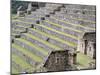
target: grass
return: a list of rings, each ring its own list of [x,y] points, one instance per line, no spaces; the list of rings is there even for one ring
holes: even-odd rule
[[[25,31],[25,29],[15,29],[12,31],[21,32]]]
[[[35,24],[41,26],[42,27],[55,32],[65,36],[70,37],[74,39],[77,39],[78,41],[78,37],[77,37],[73,35],[72,35],[62,32],[56,30],[43,25],[37,24]],[[17,21],[29,24],[33,24],[29,22],[19,21],[21,20],[15,20]]]
[[[30,68],[32,66],[27,63],[17,55],[13,54],[12,55],[12,61],[13,61],[19,65],[23,68]]]
[[[75,24],[65,21],[57,19],[53,17],[49,17],[56,20],[57,20],[61,22],[63,22],[67,24],[74,25],[72,26],[80,27],[91,30],[95,30],[95,28],[87,27],[81,24]],[[47,22],[53,25],[63,28],[72,30],[76,32],[81,32],[83,31],[73,29],[68,27],[61,26],[58,24],[51,22],[47,20],[44,22]],[[30,19],[35,20],[33,18],[28,18],[26,19]],[[78,18],[78,20],[79,20],[79,19]],[[81,20],[81,19],[80,18],[80,20]]]
[[[59,31],[57,31],[53,29],[46,26],[39,24],[35,24],[49,30],[56,32],[63,35],[68,37],[69,36],[70,37],[78,40],[79,38],[76,37],[68,34],[63,33]],[[73,42],[70,42],[66,40],[62,40],[55,37],[55,39],[57,39],[61,42],[63,42],[70,46],[71,46],[75,47],[77,44]],[[27,22],[26,22],[18,20],[19,22],[28,23],[26,24],[31,24],[33,23]]]
[[[60,25],[49,21],[51,21],[45,20],[45,22],[46,22],[53,25],[58,26],[58,27],[64,28],[64,29],[69,29],[69,30],[72,30],[76,32],[79,32],[79,33],[82,32],[82,31],[74,29],[68,27],[65,27]],[[66,33],[68,33],[60,32],[62,34],[64,35],[72,38],[77,39],[78,37]],[[33,19],[33,18],[27,18],[27,19]],[[28,22],[25,22],[25,23],[28,23]],[[55,30],[56,32],[57,30]],[[30,23],[29,23],[30,24]],[[51,28],[52,29],[52,28]],[[54,30],[54,29],[53,29]],[[59,31],[58,31],[59,32]]]
[[[33,18],[29,18],[19,17],[25,19],[36,20]]]
[[[21,68],[25,69],[29,69],[33,67],[32,66],[22,59],[17,55],[16,54],[12,54],[12,61],[13,61],[18,64]]]
[[[70,16],[70,19],[81,21],[88,22],[94,24],[97,22],[92,21],[79,18],[72,18],[74,17],[71,18]],[[69,17],[66,16],[66,18],[69,18]]]
[[[31,26],[26,26],[28,25],[24,26],[19,24],[16,25],[19,27],[26,28]]]
[[[36,20],[35,18],[28,18],[15,16],[15,17],[12,18],[14,22],[15,21],[19,21],[16,19],[20,18],[18,19],[25,19]]]
[[[40,24],[35,24],[44,28],[52,31],[58,33],[67,37],[68,37],[78,40],[78,36],[77,38],[76,36],[65,33],[58,31],[54,29],[48,27]]]
[[[18,69],[15,69],[12,65],[12,74],[16,74],[19,73]]]
[[[61,50],[61,48],[50,43],[39,38],[28,33],[24,34],[28,37],[29,37],[38,41],[41,42],[46,45],[56,50]]]
[[[17,19],[18,18],[17,14],[12,14],[11,17],[13,19]]]
[[[70,46],[75,47],[78,45],[72,42],[66,41],[57,37],[53,35],[50,35],[46,33],[42,32],[38,30],[32,29],[33,30],[37,32],[42,35],[46,36],[53,39],[65,44]]]
[[[55,26],[65,29],[71,30],[76,32],[81,33],[82,31],[71,28],[66,26],[67,27],[63,26],[59,25],[61,24],[54,23],[47,20],[44,20],[44,22],[46,22]]]
[[[73,35],[72,35],[62,32],[56,30],[48,27],[47,26],[43,26],[53,31],[55,31],[60,34],[64,35],[68,37],[70,37],[74,39],[78,39],[78,37]],[[66,29],[72,30],[80,33],[81,32],[83,31],[76,30],[71,28],[65,27],[55,23],[51,22],[47,20],[44,21],[46,22],[53,25]],[[31,23],[28,22],[24,22],[29,24]],[[28,17],[28,19],[29,19],[29,18]],[[31,18],[30,17],[30,19],[31,19]]]
[[[93,14],[84,14],[87,16],[91,16],[95,17],[95,15]],[[93,10],[83,9],[85,11],[92,11],[90,12],[95,11],[97,10]],[[83,11],[79,9],[75,9],[71,8],[66,10],[71,10],[69,9],[74,10],[78,10]]]
[[[43,59],[35,54],[24,48],[16,44],[12,44],[12,47],[18,50],[23,53],[27,56],[29,57],[33,60],[37,62],[43,62]]]
[[[27,22],[16,19],[17,20],[13,20],[13,21],[18,22],[22,22],[28,24],[34,24],[30,22]]]
[[[94,10],[84,9],[74,8],[70,8],[70,7],[66,9],[70,10],[69,9],[73,10],[77,10],[82,11],[80,10],[88,11],[92,11],[90,12],[95,11],[97,10],[92,9]]]
[[[59,34],[66,36],[66,39],[68,37],[78,40],[80,38],[67,34],[66,34],[62,32],[56,30],[48,27],[40,24],[35,24],[37,25],[49,30],[50,30]],[[63,40],[67,42],[65,43],[71,44],[72,42],[67,41],[69,40]],[[75,44],[74,42],[73,44]]]
[[[95,30],[95,28],[87,27],[81,24],[75,24],[62,20],[57,19],[53,17],[51,17],[51,18],[59,21],[64,23],[69,24],[73,26],[79,27],[91,30]]]
[[[16,35],[20,35],[16,33],[11,33],[11,35],[15,36]]]
[[[23,42],[29,46],[33,47],[33,50],[35,47],[36,50],[40,52],[46,56],[48,55],[48,51],[43,48],[40,47],[36,45],[35,44],[28,41],[22,38],[18,38],[20,39],[15,39],[21,42]]]
[[[78,53],[77,55],[77,59],[78,67],[81,69],[85,69],[89,67],[89,63],[95,61],[93,59],[82,53]]]

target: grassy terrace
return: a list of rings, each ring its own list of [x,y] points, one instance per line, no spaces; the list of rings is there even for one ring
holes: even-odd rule
[[[85,69],[89,67],[89,63],[93,62],[95,61],[86,55],[82,53],[78,53],[77,56],[77,61],[79,70],[80,69]]]
[[[68,34],[68,35],[65,33],[58,31],[55,30],[46,26],[39,24],[35,24],[49,30],[56,32],[60,34],[68,37],[69,35],[72,39],[73,38],[77,40],[80,39],[76,37]],[[67,45],[72,46],[73,46],[73,47],[77,45],[76,43],[67,41],[66,39],[66,41],[64,40],[60,41],[62,40],[58,38],[60,42],[64,42],[65,44],[65,41]],[[27,22],[26,22],[18,20],[20,22],[22,22],[27,24],[31,24],[33,23]],[[57,39],[56,38],[56,40],[57,40]]]
[[[18,21],[18,19],[25,19],[36,20],[36,16],[35,18],[31,18],[21,17],[17,17],[17,19],[13,19],[13,21]],[[41,17],[43,16],[38,16]]]
[[[78,40],[78,37],[77,37],[73,35],[72,35],[59,31],[56,30],[48,27],[44,25],[40,24],[35,24],[49,30],[57,33],[65,36],[68,37]]]
[[[24,54],[29,57],[34,61],[39,62],[43,62],[43,59],[35,54],[24,48],[16,44],[12,44],[12,47],[18,50]]]
[[[70,17],[70,19],[75,20],[81,21],[88,22],[95,24],[97,22],[92,21],[79,18],[75,18],[71,17],[73,18]],[[83,15],[86,16],[91,16],[95,17],[95,15]],[[25,19],[30,19],[35,20],[35,18],[27,18]],[[45,17],[43,16],[37,16],[41,18],[41,17]],[[21,18],[25,18],[23,17],[18,17]],[[65,17],[67,18],[66,14]],[[73,15],[72,13],[71,15]],[[68,15],[69,15],[69,14],[68,13]],[[68,18],[69,18],[69,17],[68,16]]]
[[[31,29],[34,31],[35,31],[40,34],[48,37],[58,41],[67,45],[71,46],[72,47],[76,47],[78,45],[72,42],[69,42],[61,39],[53,35],[52,35],[42,32],[39,30]]]
[[[25,19],[36,20],[35,18],[31,18],[19,17],[21,19]]]
[[[38,41],[41,42],[46,45],[56,50],[60,50],[63,49],[50,43],[41,39],[37,37],[32,35],[33,34],[25,33],[26,36]]]
[[[44,22],[46,22],[55,26],[60,27],[64,29],[66,29],[71,30],[76,32],[81,33],[82,31],[71,28],[66,26],[67,27],[63,26],[59,25],[61,24],[54,23],[47,20],[44,20]]]
[[[21,32],[25,31],[25,29],[15,29],[12,31]]]
[[[17,24],[19,25],[15,25],[22,28],[27,28],[31,26],[24,26],[20,24]]]
[[[14,74],[19,73],[18,69],[16,69],[13,65],[12,68],[12,74]]]
[[[15,36],[16,35],[20,35],[16,33],[14,33],[12,31],[11,35]]]
[[[70,17],[70,19],[72,19],[72,20],[78,20],[79,21],[89,22],[95,24],[96,22],[93,21],[82,19],[81,18],[73,18],[73,17],[72,18]],[[25,17],[18,17],[17,15],[14,15],[12,16],[12,19],[16,19],[16,18],[25,18]],[[83,15],[83,16],[92,16],[95,17],[95,15]],[[37,20],[35,18],[26,18],[27,19]],[[39,16],[39,17],[44,17],[44,16]],[[94,12],[95,10],[93,10]],[[68,15],[70,15],[69,13]],[[67,16],[65,16],[67,18]],[[73,14],[70,14],[73,15]],[[68,17],[69,18],[69,17]]]
[[[94,21],[87,20],[79,18],[74,18],[72,17],[71,19],[71,16],[70,19],[75,20],[87,22],[89,22],[93,24],[97,23]],[[66,18],[69,18],[69,17],[68,17],[65,15]],[[69,14],[68,13],[68,15],[69,15]]]
[[[60,34],[74,39],[78,40],[78,37],[77,37],[73,35],[72,35],[62,32],[56,30],[48,27],[44,25],[37,24],[37,25],[49,30],[53,31]],[[25,22],[23,21],[17,20],[17,21],[29,24],[33,24],[29,22]]]
[[[82,31],[71,28],[59,25],[59,24],[54,23],[47,20],[43,20],[46,22],[55,26],[60,27],[64,29],[68,29],[73,31],[81,33]],[[29,19],[35,20],[36,19],[30,18],[26,18]]]
[[[17,14],[12,14],[11,17],[13,19],[17,19],[18,18]]]
[[[95,15],[87,14],[84,15],[87,16],[95,17]],[[77,15],[83,15],[81,13]],[[74,13],[69,13],[72,14]]]
[[[57,20],[61,22],[65,22],[63,23],[69,24],[74,26],[81,27],[87,29],[87,28],[91,30],[96,30],[94,28],[86,27],[83,25],[78,24],[80,25],[77,24],[77,25],[69,22],[57,19],[53,17],[50,18]],[[62,26],[58,24],[51,22],[47,20],[44,21],[55,26],[60,27],[62,28],[71,30],[77,32],[81,33],[83,31],[78,30],[68,27]],[[71,19],[78,20],[82,20],[84,19],[78,19],[72,18]],[[30,19],[35,20],[33,18],[28,18],[26,19]],[[94,22],[90,21],[92,22],[89,23],[96,23]],[[84,21],[88,22],[88,20],[86,20]],[[40,17],[41,17],[41,16],[40,15]]]
[[[83,25],[78,24],[80,25],[77,24],[74,24],[69,22],[57,19],[53,17],[51,17],[51,18],[59,21],[64,23],[72,25],[78,27],[80,27],[91,30],[95,30],[95,28],[86,27]],[[51,22],[47,20],[44,22],[48,22],[48,23],[62,28],[71,30],[77,32],[82,33],[82,31],[71,28],[70,28],[66,26],[67,27],[63,26],[62,26],[58,24]],[[62,32],[60,32],[58,31],[53,29],[53,31],[55,31],[59,33],[68,37],[70,37],[74,39],[77,39],[78,41],[78,37]],[[24,23],[31,24],[33,23],[28,22],[24,22]],[[35,20],[33,18],[28,18],[26,19],[30,19]],[[15,20],[21,22],[23,21],[17,20]],[[50,29],[50,28],[49,27],[49,29]]]
[[[11,29],[14,30],[19,31],[23,31],[24,29],[23,30],[16,28],[18,29]]]
[[[25,70],[25,69],[29,69],[33,68],[31,65],[26,62],[24,62],[26,61],[20,58],[20,57],[15,54],[12,54],[12,61],[13,61],[19,65],[19,66]],[[16,69],[15,71],[17,71]]]
[[[75,24],[62,20],[54,18],[56,17],[51,17],[51,18],[59,21],[64,23],[69,24],[73,26],[80,27],[91,30],[95,30],[95,28],[87,27],[81,24]]]
[[[97,10],[84,9],[74,8],[69,8],[71,7],[67,8],[69,11],[69,9],[72,10],[78,10],[83,11],[81,10],[88,11],[92,11],[90,12],[95,11]],[[66,9],[66,7],[64,8]]]
[[[86,15],[82,14],[81,14],[83,16],[94,17],[96,17],[96,15],[90,15],[84,14]],[[80,14],[68,13],[68,15],[79,15]],[[83,20],[84,20],[84,19],[83,18]]]
[[[57,19],[54,17],[49,17],[51,18],[59,21],[64,23],[72,25],[78,27],[80,27],[91,30],[95,30],[95,28],[86,27],[86,26],[78,24],[74,24],[66,21]],[[68,29],[78,32],[82,32],[82,31],[71,28],[67,27],[63,26],[65,27],[62,26],[60,25],[60,26],[59,25],[59,24],[53,23],[49,21],[45,21],[53,25],[57,26],[59,26],[59,28],[61,26],[62,29],[63,28]],[[36,19],[30,18],[26,18],[29,19],[35,20]],[[80,19],[75,19],[78,20],[82,20]],[[89,20],[84,20],[87,21]],[[40,15],[39,17],[41,17]],[[16,21],[18,21],[17,19]],[[94,22],[93,21],[93,23],[94,23]]]
[[[59,24],[54,23],[47,20],[43,20],[46,22],[55,26],[60,27],[64,29],[68,29],[73,31],[81,33],[82,31],[71,28],[66,26],[67,27],[63,26],[62,26]],[[27,19],[31,19],[33,18],[29,18]]]
[[[17,22],[25,23],[24,27],[25,26],[28,26],[34,23],[32,22],[21,21],[20,19],[17,19],[12,21]],[[22,24],[17,24],[20,25]]]
[[[36,45],[35,44],[28,41],[22,38],[18,38],[20,39],[15,39],[21,42],[23,42],[29,46],[30,46],[34,48],[38,51],[45,55],[46,57],[48,55],[48,51],[43,48],[40,47]]]

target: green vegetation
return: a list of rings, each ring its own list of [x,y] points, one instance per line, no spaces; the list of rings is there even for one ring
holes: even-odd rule
[[[19,73],[18,69],[15,69],[12,64],[12,74],[16,74]]]
[[[19,17],[15,14],[12,14],[11,16],[12,20],[17,19]]]
[[[16,19],[17,20],[12,20],[15,22],[20,22],[28,24],[34,24],[30,22],[27,22]]]
[[[58,31],[57,31],[54,29],[48,27],[40,24],[35,24],[49,30],[53,31],[66,36],[69,37],[73,38],[78,40],[80,38],[74,37],[76,36],[71,35]],[[56,37],[54,39],[58,40],[56,39],[60,40],[59,41],[64,43],[68,45],[73,47],[77,46],[77,44],[73,42],[68,42],[70,41],[60,39]],[[16,20],[16,21],[21,22],[28,24],[32,24],[33,23],[21,21],[20,20]],[[51,37],[54,35],[50,36]]]
[[[61,48],[48,42],[41,39],[37,37],[27,33],[25,34],[28,38],[29,37],[38,41],[41,42],[46,45],[56,50],[61,50]]]
[[[64,23],[72,25],[78,27],[80,27],[91,30],[95,30],[95,28],[87,27],[81,24],[82,25],[78,24],[75,24],[62,20],[57,19],[53,17],[51,17],[51,18],[59,21]]]
[[[48,55],[48,51],[43,48],[36,45],[35,44],[28,41],[22,38],[20,38],[15,40],[22,42],[23,42],[29,46],[33,47],[34,48],[38,51],[45,55]]]
[[[73,35],[72,35],[59,31],[56,30],[43,25],[40,25],[42,27],[47,29],[58,33],[65,36],[70,37],[74,39],[78,40],[79,38]],[[33,23],[21,21],[19,20],[15,20],[15,21],[27,23],[27,24],[31,24]],[[36,24],[38,25],[40,24]],[[50,23],[50,22],[49,21],[49,23]]]
[[[77,61],[79,69],[85,69],[89,67],[89,63],[94,62],[94,60],[86,55],[82,53],[78,53],[77,56]]]
[[[47,20],[43,20],[46,22],[53,25],[61,28],[70,30],[81,33],[82,31],[71,28],[66,26],[67,27],[63,26],[62,26],[58,24],[51,22]]]
[[[17,64],[24,70],[25,70],[28,69],[26,70],[33,68],[33,67],[24,60],[19,57],[18,55],[14,54],[12,54],[12,61],[13,61]],[[16,70],[13,66],[12,71],[12,73],[16,73],[17,72],[18,73],[19,72],[17,68]]]
[[[73,35],[72,35],[59,31],[56,30],[48,27],[40,24],[35,24],[41,26],[42,27],[55,32],[68,37],[78,40],[78,37],[77,37]]]
[[[78,45],[72,42],[66,41],[64,41],[64,40],[57,37],[53,35],[50,35],[46,33],[42,32],[39,30],[32,29],[42,35],[49,37],[60,42],[70,46],[75,47]]]
[[[43,59],[35,54],[24,48],[16,44],[12,44],[12,47],[18,50],[24,54],[29,57],[33,60],[37,62],[43,62]]]
[[[59,25],[59,24],[54,23],[47,20],[44,20],[44,22],[46,22],[55,26],[60,27],[62,28],[71,30],[77,32],[81,33],[82,31],[71,28]],[[34,18],[24,18],[27,19],[36,20]],[[41,17],[43,16],[38,16]],[[23,18],[22,16],[21,18]]]
[[[17,55],[13,54],[12,55],[12,61],[14,61],[14,62],[19,64],[22,68],[31,68],[32,66],[27,63]]]
[[[18,35],[20,34],[14,33],[12,31],[11,35],[14,36]]]
[[[70,19],[82,21],[87,22],[91,22],[89,23],[95,24],[97,22],[92,21],[79,18],[76,18],[70,17]],[[95,18],[95,15],[94,16]],[[67,16],[66,17],[67,19]]]
[[[64,35],[68,37],[70,37],[74,39],[78,39],[78,37],[77,37],[73,35],[72,35],[59,31],[56,30],[48,27],[46,26],[43,27],[50,29],[49,30],[55,31],[60,34]],[[80,32],[78,33],[82,32],[82,31],[74,29],[67,27],[62,26],[58,24],[51,22],[47,20],[45,20],[45,22],[49,22],[48,23],[56,26],[59,27],[66,29],[68,29],[72,30],[76,32]],[[29,22],[25,22],[23,23],[32,24]],[[28,19],[32,19],[35,20],[33,18],[26,18]],[[20,22],[21,22],[23,21],[18,21]],[[17,21],[19,20],[15,20]]]
[[[25,29],[15,29],[12,31],[21,32],[25,31]]]
[[[23,28],[27,28],[31,26],[27,25],[22,25],[18,24],[17,26]]]

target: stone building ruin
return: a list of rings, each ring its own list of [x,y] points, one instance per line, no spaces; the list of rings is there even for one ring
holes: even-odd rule
[[[68,71],[73,69],[73,65],[77,64],[76,63],[76,54],[74,53],[70,53],[70,50],[65,50],[63,51],[59,50],[61,51],[55,51],[51,52],[51,53],[45,63],[44,66],[45,67],[48,69],[48,72],[53,71],[63,71],[67,70]],[[74,54],[74,55],[73,56],[73,54]]]
[[[17,16],[22,17],[26,16],[25,15],[25,10],[23,6],[19,6],[19,8],[17,10]]]
[[[80,50],[85,54],[89,56],[94,59],[96,59],[96,33],[94,32],[86,32],[83,36],[83,38],[81,40],[81,45]]]

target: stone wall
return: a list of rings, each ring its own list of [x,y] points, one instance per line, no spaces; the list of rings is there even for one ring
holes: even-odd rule
[[[73,59],[69,59],[70,56],[71,58],[71,54],[69,57],[68,50],[64,50],[66,51],[58,51],[52,52],[48,58],[48,59],[45,64],[44,67],[45,67],[49,70],[47,71],[58,71],[71,70],[70,68],[72,67],[70,66],[74,63],[70,63],[69,65],[70,60],[71,61],[73,62],[74,57]],[[73,56],[72,55],[72,57],[73,57]]]
[[[66,66],[68,65],[68,52],[66,51],[61,51],[63,52],[60,51],[58,52],[52,52],[47,61],[47,63],[46,61],[44,68],[45,66],[48,70],[49,71],[57,71],[66,70]]]
[[[83,37],[80,41],[80,48],[79,46],[80,51],[90,57],[95,59],[96,57],[96,39],[95,41],[96,37],[94,34],[95,34],[95,31],[93,35],[93,33],[87,33],[89,34],[85,33]],[[87,35],[86,36],[86,34],[87,34]]]

